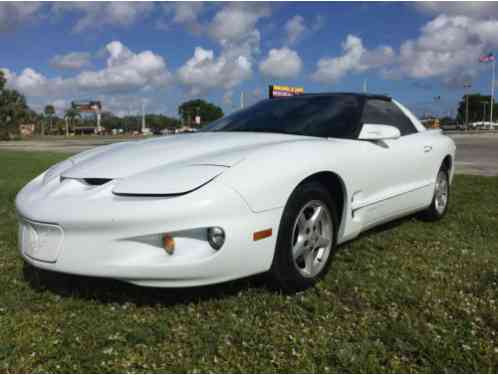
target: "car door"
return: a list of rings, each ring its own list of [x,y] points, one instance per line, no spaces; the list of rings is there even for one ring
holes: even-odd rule
[[[365,174],[358,191],[353,192],[352,204],[353,214],[357,220],[361,221],[362,230],[370,227],[417,210],[423,208],[432,190],[427,179],[427,168],[428,164],[421,161],[424,155],[423,144],[423,135],[412,122],[395,103],[387,98],[367,98],[364,105],[361,123],[388,125],[398,128],[401,135],[398,139],[393,139],[378,141],[362,141],[362,148]]]

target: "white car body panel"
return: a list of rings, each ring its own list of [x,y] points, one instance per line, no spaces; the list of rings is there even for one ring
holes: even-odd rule
[[[221,132],[187,134],[105,146],[76,155],[48,170],[25,186],[16,197],[16,207],[22,223],[19,240],[21,254],[27,262],[44,269],[75,274],[115,278],[140,285],[173,287],[211,284],[267,271],[271,266],[281,217],[285,206],[294,189],[304,180],[316,174],[332,174],[339,179],[344,196],[338,238],[339,243],[352,239],[362,231],[387,221],[428,207],[432,200],[437,173],[446,156],[454,160],[455,144],[439,131],[427,131],[407,109],[396,103],[418,128],[418,133],[377,142],[265,133]],[[206,239],[206,228],[219,225],[226,231],[226,242],[219,251],[212,250]],[[167,254],[162,247],[162,236],[165,232],[174,235],[177,249],[173,255]],[[253,241],[253,233],[271,228],[274,235],[259,241]],[[105,184],[93,186],[84,181],[90,178],[110,179]],[[48,250],[52,243],[57,243],[57,252]],[[48,235],[43,233],[45,226],[53,229]],[[30,222],[37,233],[33,234]],[[59,228],[62,234],[56,238]]]
[[[215,165],[186,165],[181,168],[175,167],[157,167],[153,169],[116,182],[112,192],[116,194],[127,195],[152,195],[156,196],[178,194],[184,194],[194,190],[209,182],[225,171],[226,167]]]

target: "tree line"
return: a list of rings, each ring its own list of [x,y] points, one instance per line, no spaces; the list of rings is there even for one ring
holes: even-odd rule
[[[83,114],[71,107],[64,111],[63,117],[57,116],[53,105],[47,105],[44,109],[43,115],[39,115],[38,121],[40,134],[44,135],[51,134],[65,134],[67,126],[70,132],[74,131],[75,127],[88,128],[96,127],[96,119],[94,113]],[[142,119],[142,115],[136,115],[118,116],[109,111],[105,111],[101,113],[101,127],[109,133],[113,130],[119,129],[125,132],[130,132],[141,131]],[[153,131],[158,132],[165,129],[172,130],[181,127],[181,123],[178,119],[160,114],[145,114],[146,126]]]
[[[468,119],[469,123],[485,121],[490,121],[490,111],[491,95],[482,95],[478,93],[473,93],[475,94],[464,95],[459,103],[456,121],[461,124],[464,124],[466,119],[467,103],[467,97],[468,99]],[[498,119],[498,103],[494,103],[493,108],[493,119],[495,123]]]
[[[15,137],[18,131],[18,126],[20,123],[33,121],[37,116],[36,112],[31,110],[26,103],[25,97],[15,90],[8,89],[6,86],[6,79],[2,71],[0,71],[0,140],[11,139]]]
[[[77,126],[86,127],[95,127],[96,123],[95,116],[82,114],[72,106],[66,109],[61,117],[57,115],[55,107],[51,104],[46,105],[42,113],[38,113],[29,107],[24,96],[16,90],[7,88],[5,74],[0,70],[0,139],[13,139],[19,137],[19,124],[35,124],[35,133],[43,135],[52,134],[66,134],[66,127],[71,131]],[[161,114],[149,113],[145,115],[146,126],[154,132],[158,132],[165,129],[174,130],[184,126],[193,127],[200,127],[219,118],[224,116],[222,108],[203,100],[197,99],[184,102],[178,108],[178,118]],[[125,132],[141,131],[142,115],[136,115],[118,116],[109,111],[104,111],[101,115],[101,126],[110,133],[114,129],[121,129]]]

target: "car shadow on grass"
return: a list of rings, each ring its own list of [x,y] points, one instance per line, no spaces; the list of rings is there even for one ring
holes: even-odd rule
[[[168,306],[228,298],[249,290],[255,289],[261,292],[280,293],[269,280],[266,274],[262,274],[241,279],[208,286],[181,288],[155,288],[141,287],[117,280],[66,274],[47,271],[36,268],[25,262],[23,268],[23,277],[35,291],[43,292],[47,290],[60,296],[91,300],[96,300],[103,303],[133,303],[139,306],[152,306],[158,304]],[[382,225],[361,233],[358,237],[339,246],[337,251],[341,251],[347,244],[391,230],[413,219],[416,215],[412,215]]]
[[[43,292],[47,290],[60,296],[91,300],[96,300],[102,303],[133,303],[139,306],[151,306],[159,304],[164,306],[168,306],[228,298],[249,290],[254,289],[263,291],[269,288],[265,275],[259,275],[213,285],[198,287],[174,288],[156,288],[142,287],[117,280],[59,273],[38,269],[25,262],[23,266],[23,276],[33,290]]]

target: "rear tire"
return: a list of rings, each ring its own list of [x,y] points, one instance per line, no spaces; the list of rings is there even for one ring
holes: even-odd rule
[[[297,292],[311,287],[327,273],[337,246],[337,216],[335,206],[329,193],[320,183],[311,181],[304,183],[296,188],[286,204],[280,225],[273,262],[269,273],[274,285],[285,292]]]
[[[420,219],[427,221],[437,221],[443,218],[447,212],[449,201],[450,196],[449,181],[449,173],[448,169],[442,166],[438,173],[435,186],[434,195],[430,206],[420,214]]]

